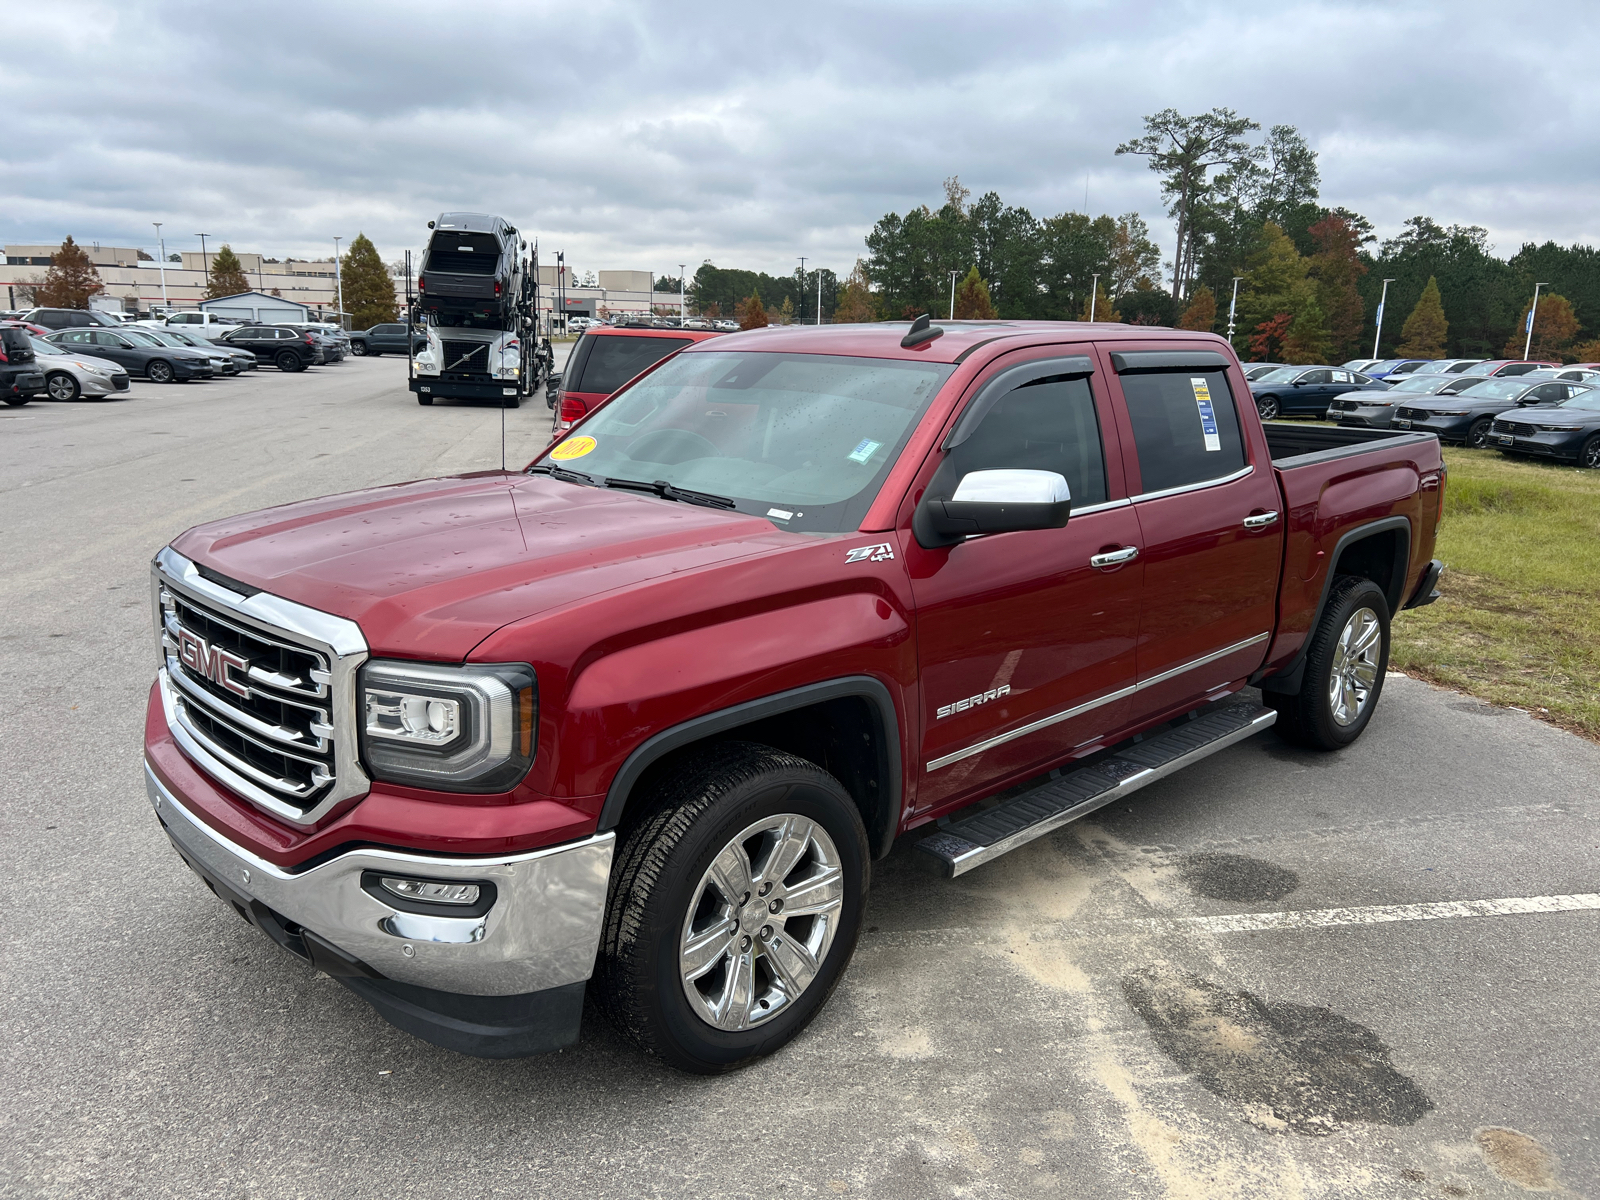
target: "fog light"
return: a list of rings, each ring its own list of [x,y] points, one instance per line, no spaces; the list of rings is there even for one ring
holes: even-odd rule
[[[478,903],[481,887],[477,884],[434,882],[406,878],[380,877],[381,886],[396,895],[408,899],[443,904],[469,906]]]

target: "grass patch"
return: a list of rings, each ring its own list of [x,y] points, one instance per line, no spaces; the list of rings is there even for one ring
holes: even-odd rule
[[[1523,709],[1600,741],[1600,472],[1504,458],[1498,452],[1444,448],[1449,470],[1445,515],[1435,554],[1447,564],[1440,586],[1441,599],[1432,606],[1400,614],[1395,621],[1391,663],[1396,668],[1493,701]]]

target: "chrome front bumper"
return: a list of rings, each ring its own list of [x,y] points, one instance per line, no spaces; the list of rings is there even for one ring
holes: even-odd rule
[[[191,814],[145,763],[147,791],[155,812],[182,854],[228,888],[260,903],[277,916],[316,935],[392,981],[469,996],[514,996],[586,981],[592,974],[604,910],[615,835],[609,832],[559,846],[497,858],[449,858],[371,849],[352,850],[307,870],[289,873],[229,841]],[[361,887],[363,871],[446,880],[493,882],[497,895],[494,905],[478,918],[422,915],[391,908]]]

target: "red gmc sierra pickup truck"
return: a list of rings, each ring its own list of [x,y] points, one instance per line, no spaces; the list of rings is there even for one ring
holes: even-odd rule
[[[684,1070],[715,1072],[783,1046],[818,1012],[849,962],[861,923],[872,861],[909,833],[923,862],[956,876],[1271,725],[1294,743],[1333,751],[1358,738],[1380,699],[1393,612],[1434,599],[1445,465],[1432,435],[1261,423],[1229,343],[1210,334],[1074,323],[953,322],[756,331],[694,344],[651,368],[581,420],[525,470],[417,481],[283,506],[190,529],[155,556],[152,592],[160,657],[144,738],[147,788],[157,816],[183,859],[220,897],[282,946],[352,988],[393,1024],[440,1045],[483,1056],[535,1054],[576,1040],[586,987],[634,1042]]]

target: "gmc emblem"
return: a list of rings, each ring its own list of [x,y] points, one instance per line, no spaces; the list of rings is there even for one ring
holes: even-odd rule
[[[229,670],[244,673],[248,671],[250,661],[238,655],[207,644],[206,640],[181,627],[178,631],[178,657],[186,669],[244,698],[251,697],[251,689],[233,677]]]

